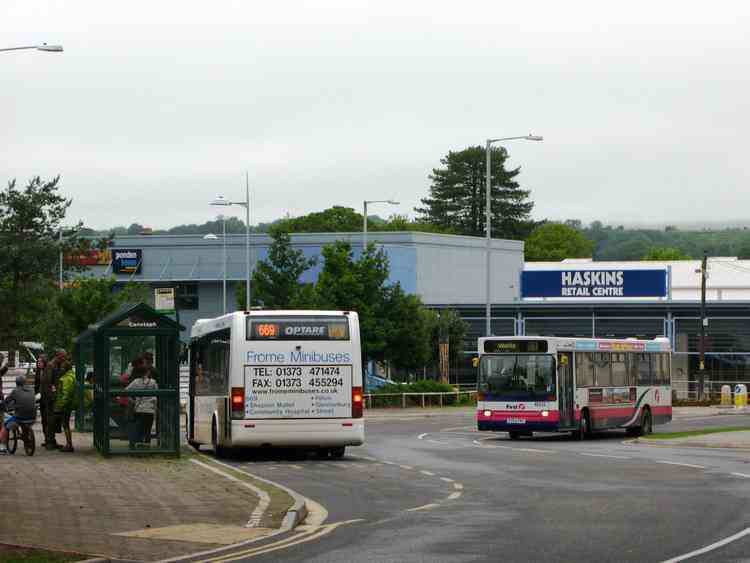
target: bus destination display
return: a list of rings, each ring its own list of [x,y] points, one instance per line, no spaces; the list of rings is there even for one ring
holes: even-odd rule
[[[523,340],[484,340],[484,353],[546,353],[548,349],[547,341]]]
[[[349,340],[348,322],[346,318],[295,319],[252,318],[248,320],[248,340],[302,340],[335,341]]]
[[[245,419],[264,419],[345,418],[352,417],[352,365],[279,365],[245,365]]]

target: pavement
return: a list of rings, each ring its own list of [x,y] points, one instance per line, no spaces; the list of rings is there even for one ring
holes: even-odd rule
[[[3,509],[0,513],[0,535],[2,543],[74,552],[115,560],[151,561],[209,550],[270,535],[279,528],[294,500],[289,494],[247,474],[239,478],[226,473],[207,456],[184,453],[179,459],[159,456],[152,458],[121,456],[103,459],[93,447],[91,434],[74,433],[75,454],[38,449],[33,457],[26,457],[20,443],[17,453],[0,457],[4,477],[3,494]],[[37,445],[42,441],[41,430],[36,427]]]

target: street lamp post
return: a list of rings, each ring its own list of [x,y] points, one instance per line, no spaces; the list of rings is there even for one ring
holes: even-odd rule
[[[246,201],[231,201],[227,200],[222,196],[218,196],[214,201],[210,202],[211,205],[220,206],[226,206],[237,205],[245,207],[246,211],[246,310],[250,310],[251,302],[251,276],[250,253],[250,207],[249,184],[249,179],[246,172]]]
[[[485,313],[486,319],[486,336],[491,336],[491,298],[490,294],[491,286],[491,145],[496,142],[502,141],[519,140],[542,141],[544,137],[530,134],[524,136],[520,136],[489,139],[486,140],[486,286],[485,290],[486,304],[486,309]]]
[[[62,45],[47,45],[46,42],[38,45],[24,46],[5,48],[0,48],[0,52],[22,50],[35,50],[47,52],[63,52],[63,48]]]
[[[390,200],[365,200],[363,203],[363,254],[366,250],[367,244],[367,210],[368,204],[375,203],[385,203],[393,205],[397,205],[400,203],[398,201]]]

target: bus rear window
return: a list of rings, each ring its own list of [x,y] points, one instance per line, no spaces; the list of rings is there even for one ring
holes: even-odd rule
[[[309,316],[301,317],[275,317],[247,317],[247,340],[280,341],[310,340],[319,341],[346,341],[350,340],[348,317],[330,317],[326,316],[316,317]]]

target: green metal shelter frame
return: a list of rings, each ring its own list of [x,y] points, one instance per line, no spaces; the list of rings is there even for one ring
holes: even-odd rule
[[[179,383],[179,335],[183,327],[173,319],[158,312],[148,305],[142,303],[126,305],[92,325],[75,339],[74,359],[79,390],[79,407],[76,412],[76,428],[81,431],[93,431],[95,448],[104,456],[116,454],[171,454],[179,456],[180,448],[179,420],[180,412]],[[159,390],[126,390],[129,381],[128,368],[131,360],[145,352],[151,352],[154,357],[155,377]],[[156,401],[156,412],[146,431],[143,427],[138,433],[140,440],[136,443],[132,435],[136,424],[133,403],[144,397],[153,397]],[[151,447],[151,438],[155,438],[155,447]]]

